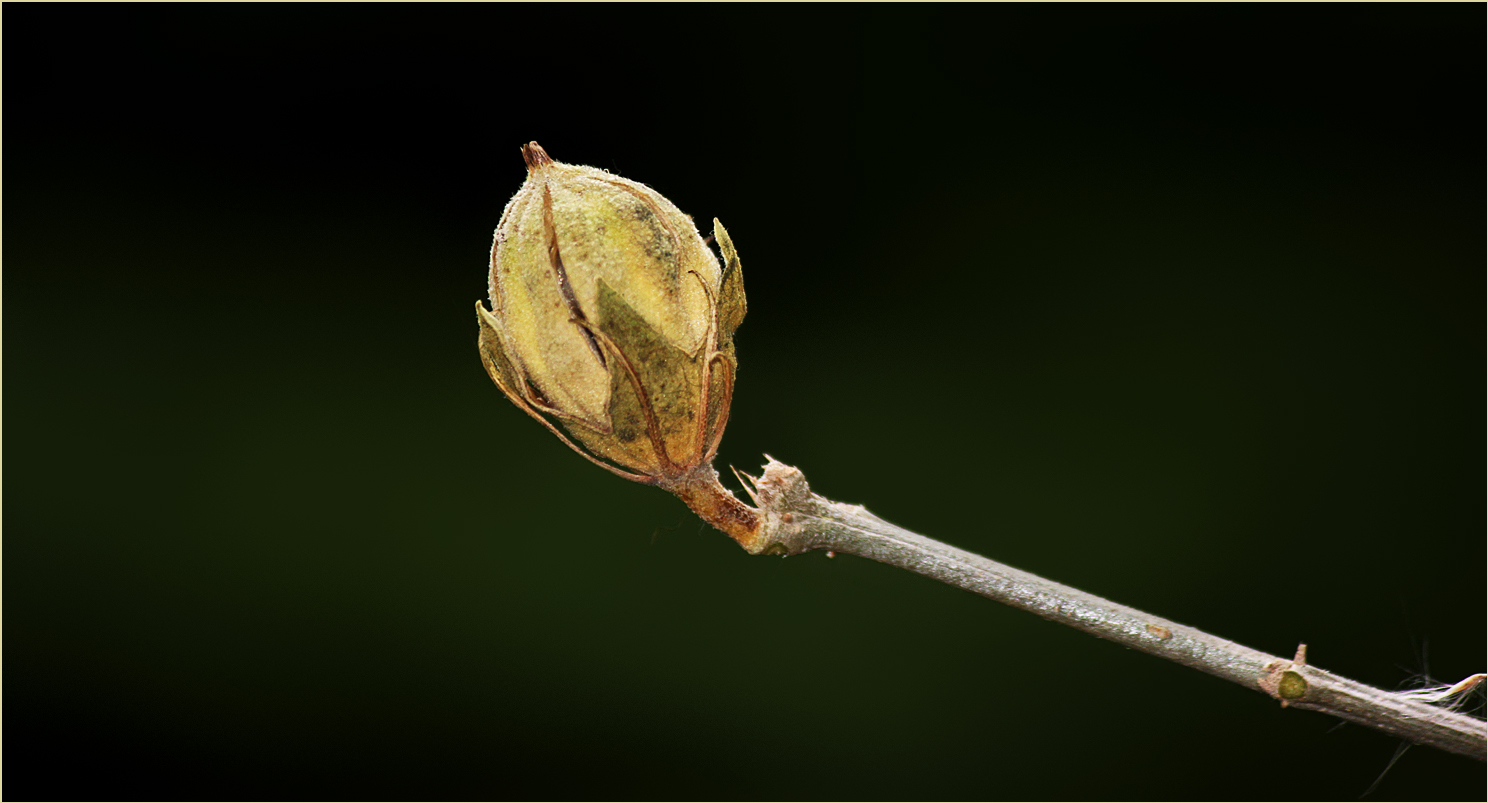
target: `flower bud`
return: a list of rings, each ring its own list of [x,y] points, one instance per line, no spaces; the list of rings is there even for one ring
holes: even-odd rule
[[[488,374],[509,399],[590,460],[628,479],[666,486],[686,484],[703,466],[709,470],[727,419],[735,369],[733,333],[745,315],[745,302],[739,261],[726,231],[715,219],[714,232],[725,261],[721,266],[689,218],[653,189],[596,168],[555,163],[535,141],[521,148],[529,172],[521,188],[506,206],[496,233],[490,265],[490,311],[478,302],[479,348]]]

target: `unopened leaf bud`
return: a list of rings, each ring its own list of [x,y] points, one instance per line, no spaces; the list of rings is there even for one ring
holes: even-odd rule
[[[479,348],[488,374],[510,400],[590,460],[625,478],[677,489],[701,483],[704,474],[717,485],[711,465],[728,418],[735,371],[733,335],[746,310],[739,260],[725,229],[714,220],[714,235],[724,258],[720,264],[689,217],[652,188],[596,168],[558,163],[533,141],[521,149],[528,171],[525,182],[507,205],[495,235],[489,274],[490,310],[478,302]]]

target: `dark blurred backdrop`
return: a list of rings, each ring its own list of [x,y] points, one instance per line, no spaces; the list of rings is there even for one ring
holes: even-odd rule
[[[483,373],[474,343],[492,228],[525,174],[517,146],[537,139],[559,160],[602,167],[653,186],[702,222],[720,216],[740,247],[749,295],[735,405],[719,463],[754,470],[765,452],[802,468],[818,491],[956,545],[1278,655],[1306,640],[1315,664],[1390,689],[1484,670],[1484,49],[1481,5],[1175,6],[269,6],[10,6],[5,52],[5,767],[8,799],[760,798],[773,799],[1358,798],[1385,769],[1400,743],[905,573],[855,558],[752,559],[661,491],[620,481],[575,456],[505,400]],[[1483,765],[1415,747],[1383,778],[1372,799],[1481,798]]]

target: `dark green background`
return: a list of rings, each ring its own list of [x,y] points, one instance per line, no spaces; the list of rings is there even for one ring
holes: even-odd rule
[[[722,217],[741,251],[749,295],[733,418],[718,463],[754,470],[765,452],[803,468],[818,491],[962,547],[1278,655],[1305,639],[1316,664],[1389,689],[1484,670],[1484,9],[1467,6],[209,6],[11,6],[5,57],[5,763],[8,798],[1356,799],[1385,768],[1398,742],[893,569],[848,557],[751,558],[661,491],[619,481],[570,453],[504,399],[480,368],[472,303],[484,295],[491,230],[525,174],[517,146],[535,138],[560,160],[599,166],[651,185],[701,221]],[[1483,765],[1418,747],[1405,753],[1374,798],[1481,798]]]

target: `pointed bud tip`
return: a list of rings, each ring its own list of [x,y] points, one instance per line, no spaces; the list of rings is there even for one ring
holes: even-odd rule
[[[523,157],[529,172],[553,163],[552,159],[538,143],[534,141],[520,147]]]

